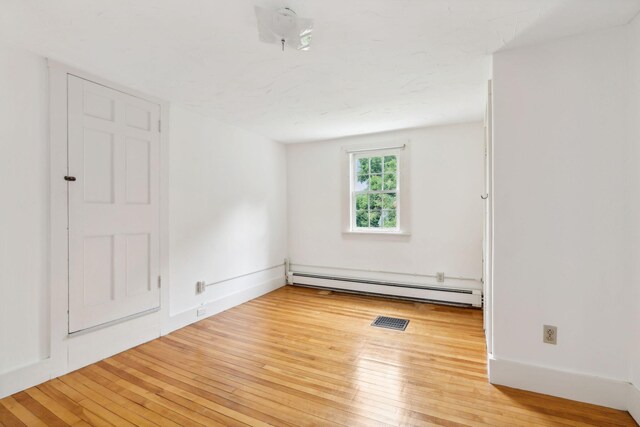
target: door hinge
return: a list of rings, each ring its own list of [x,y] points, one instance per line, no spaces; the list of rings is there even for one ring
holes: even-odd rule
[[[161,276],[158,276],[157,281],[157,287],[160,288],[161,288]]]

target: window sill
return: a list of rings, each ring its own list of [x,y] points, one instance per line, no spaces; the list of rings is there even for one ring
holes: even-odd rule
[[[366,235],[387,236],[410,236],[411,234],[405,231],[359,231],[350,230],[346,231],[343,231],[342,234],[351,235]]]

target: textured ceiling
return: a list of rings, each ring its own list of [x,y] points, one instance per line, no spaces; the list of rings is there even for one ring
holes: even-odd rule
[[[482,119],[484,108],[485,81],[490,74],[490,53],[503,49],[627,23],[640,10],[640,0],[226,0],[0,0],[0,39],[211,116],[282,142],[308,141],[381,131]],[[309,52],[286,51],[258,41],[254,11],[254,4],[269,7],[291,6],[300,16],[314,19],[315,28]]]

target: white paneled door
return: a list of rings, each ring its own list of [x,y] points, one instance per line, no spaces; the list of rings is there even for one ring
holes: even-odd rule
[[[159,170],[160,162],[159,105],[131,95],[68,74],[68,175],[69,297],[69,332],[73,333],[160,307],[159,277]]]

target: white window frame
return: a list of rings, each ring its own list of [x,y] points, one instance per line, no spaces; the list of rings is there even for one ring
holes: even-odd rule
[[[390,142],[375,144],[363,146],[357,146],[343,147],[343,169],[345,173],[343,179],[343,233],[350,234],[375,235],[409,236],[409,165],[408,161],[409,149],[409,141],[402,141]],[[356,175],[355,166],[358,158],[382,157],[392,155],[397,156],[397,174],[396,195],[397,205],[396,209],[397,227],[392,229],[386,228],[356,227],[355,209],[356,197],[355,185]],[[386,192],[381,190],[381,194]]]

